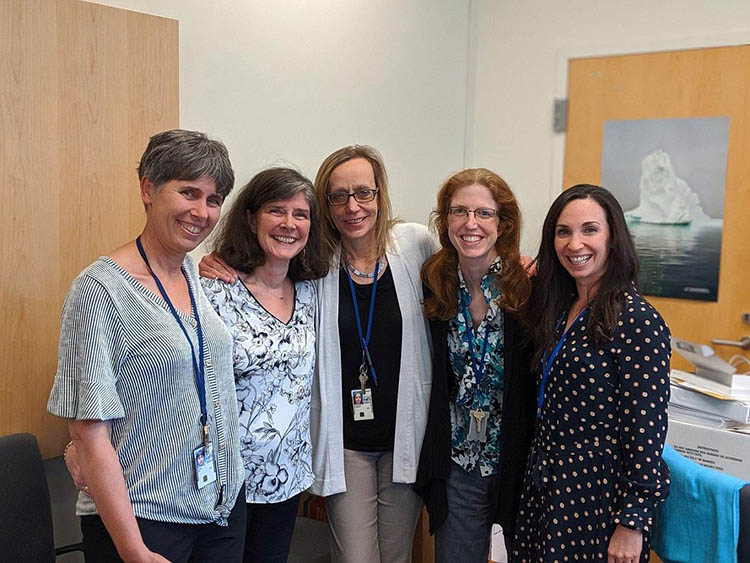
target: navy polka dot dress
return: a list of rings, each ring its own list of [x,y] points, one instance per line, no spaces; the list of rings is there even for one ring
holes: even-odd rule
[[[647,541],[655,506],[666,498],[669,485],[668,468],[661,458],[667,427],[667,406],[669,395],[669,330],[658,312],[638,294],[626,293],[612,341],[597,345],[588,329],[588,311],[571,325],[548,377],[543,405],[528,463],[510,561],[606,561],[609,540],[617,524],[642,530],[644,539],[641,561],[648,561]]]

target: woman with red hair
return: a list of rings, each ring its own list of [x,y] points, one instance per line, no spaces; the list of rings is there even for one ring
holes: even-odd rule
[[[430,515],[430,531],[435,534],[436,561],[487,562],[492,523],[502,524],[507,544],[513,537],[513,528],[534,421],[534,379],[529,372],[530,354],[518,315],[525,308],[531,285],[519,255],[520,213],[515,197],[505,181],[492,171],[480,168],[465,170],[449,178],[441,188],[432,218],[442,248],[423,265],[422,276],[425,288],[424,313],[429,320],[433,345],[433,383],[427,429],[422,449],[415,488],[422,497]]]

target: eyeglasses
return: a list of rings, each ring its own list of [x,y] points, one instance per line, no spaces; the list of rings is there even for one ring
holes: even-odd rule
[[[486,208],[468,209],[461,206],[449,207],[449,215],[452,217],[462,219],[468,219],[469,213],[473,213],[475,219],[481,221],[490,221],[498,216],[498,211],[491,208]]]
[[[351,193],[344,191],[338,191],[326,194],[326,198],[329,204],[335,206],[341,206],[346,205],[351,197],[353,197],[357,203],[366,203],[374,200],[380,188],[370,189],[372,188],[357,188]]]

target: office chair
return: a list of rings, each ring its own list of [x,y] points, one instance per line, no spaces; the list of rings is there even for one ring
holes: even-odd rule
[[[82,544],[75,544],[55,549],[53,535],[53,527],[49,491],[41,456],[36,438],[30,434],[13,434],[0,438],[0,531],[0,559],[10,561],[52,562],[59,555],[73,551],[82,551]]]

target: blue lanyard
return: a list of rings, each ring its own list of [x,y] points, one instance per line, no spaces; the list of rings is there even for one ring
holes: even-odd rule
[[[575,324],[579,320],[584,316],[586,309],[585,307],[578,316],[568,328],[561,336],[548,359],[546,352],[541,360],[542,366],[542,376],[537,403],[537,408],[536,417],[538,420],[541,416],[541,411],[544,401],[545,390],[548,377],[555,359],[559,352],[569,331]],[[565,314],[562,315],[556,326],[556,332],[565,318]]]
[[[485,358],[489,336],[490,326],[489,322],[486,323],[484,341],[482,346],[482,350],[479,362],[477,363],[474,347],[473,334],[473,330],[470,321],[470,313],[465,300],[463,303],[463,311],[467,337],[476,384],[476,389],[478,390],[484,374]]]
[[[362,350],[362,362],[366,360],[369,367],[369,370],[375,384],[377,385],[377,378],[373,363],[369,351],[369,344],[373,319],[374,307],[379,269],[379,259],[376,263],[373,282],[372,286],[366,336],[363,336],[361,322],[354,284],[346,265],[344,268],[348,278],[355,316],[357,329]]]
[[[204,443],[207,447],[209,441],[207,423],[207,413],[205,383],[205,354],[202,329],[198,310],[194,296],[188,281],[188,288],[191,304],[197,327],[197,335],[199,346],[199,362],[196,358],[193,342],[189,336],[185,327],[161,282],[151,267],[143,247],[139,236],[136,240],[138,250],[146,265],[170,311],[180,327],[187,340],[190,347],[201,411],[200,421],[202,426]],[[183,273],[187,281],[187,276]]]

